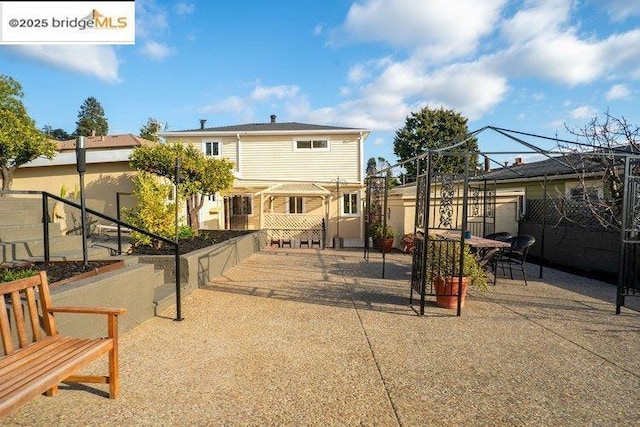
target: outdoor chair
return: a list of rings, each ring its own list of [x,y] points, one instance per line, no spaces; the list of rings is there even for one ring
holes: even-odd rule
[[[489,261],[494,274],[494,285],[496,284],[497,278],[497,271],[499,267],[505,275],[507,267],[509,270],[510,278],[514,279],[513,272],[514,269],[519,269],[522,273],[525,285],[528,285],[527,281],[525,268],[524,264],[526,260],[529,249],[536,241],[533,236],[525,235],[519,235],[506,240],[511,244],[511,248],[500,251],[493,259]]]
[[[513,237],[511,233],[507,232],[495,232],[497,233],[492,233],[485,236],[485,238],[495,240],[502,241],[506,241]]]
[[[514,236],[509,232],[497,232],[488,234],[483,238],[494,240],[501,241],[507,241]],[[489,251],[486,249],[481,250],[479,254],[480,258],[486,258],[487,264],[495,257],[495,251],[492,252],[493,257],[488,257]]]

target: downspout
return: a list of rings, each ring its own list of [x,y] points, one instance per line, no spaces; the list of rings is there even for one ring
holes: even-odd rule
[[[236,135],[237,140],[236,143],[236,168],[237,172],[241,175],[241,147],[240,149],[241,141],[240,135],[238,132]]]
[[[364,185],[363,163],[364,141],[363,136],[363,132],[359,132],[359,151],[358,156],[359,160],[358,165],[358,173],[360,185]]]

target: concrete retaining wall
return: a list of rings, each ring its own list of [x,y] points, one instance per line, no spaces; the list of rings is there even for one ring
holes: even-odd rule
[[[140,256],[138,261],[121,269],[68,284],[51,290],[53,306],[83,306],[122,307],[127,309],[127,313],[119,318],[119,330],[122,334],[154,316],[159,304],[157,291],[162,288],[168,288],[169,292],[165,296],[165,304],[175,303],[175,289],[172,285],[175,281],[174,256]],[[181,256],[181,281],[183,298],[192,290],[206,283],[260,250],[267,245],[267,234],[261,231],[238,237],[204,249]],[[103,336],[106,332],[106,316],[79,314],[61,314],[56,314],[56,322],[61,333],[79,337],[94,337]]]
[[[186,254],[181,256],[180,273],[180,280],[182,288],[189,292],[206,283],[260,250],[266,246],[268,242],[267,232],[257,231],[256,232],[234,238],[206,248]],[[164,270],[164,283],[175,283],[175,257],[171,255],[155,255],[138,257],[140,263],[149,263]]]

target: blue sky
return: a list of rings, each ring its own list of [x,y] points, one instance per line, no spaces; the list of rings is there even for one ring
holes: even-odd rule
[[[73,132],[81,104],[92,95],[103,105],[111,133],[138,133],[149,117],[157,119],[169,130],[194,129],[204,117],[207,127],[269,121],[270,114],[276,114],[280,120],[371,129],[371,134],[365,144],[365,158],[381,156],[394,163],[393,140],[396,130],[403,126],[407,115],[426,106],[452,108],[468,118],[470,131],[489,125],[544,135],[566,137],[564,126],[583,126],[594,116],[607,112],[640,125],[640,2],[627,0],[543,0],[517,1],[495,0],[364,0],[192,1],[136,0],[136,44],[131,46],[0,46],[0,73],[13,77],[23,85],[25,106],[39,127],[47,125]],[[520,146],[494,133],[484,133],[479,142],[483,151],[523,150]],[[531,140],[550,149],[553,143]]]

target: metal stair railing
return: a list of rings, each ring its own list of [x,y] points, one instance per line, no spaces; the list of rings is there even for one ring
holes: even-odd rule
[[[175,254],[175,279],[176,301],[176,316],[175,320],[183,320],[181,313],[180,256],[180,251],[178,242],[149,232],[145,230],[127,223],[117,218],[113,218],[107,215],[89,208],[85,208],[85,212],[111,222],[115,223],[118,228],[118,251],[121,255],[120,237],[121,227],[140,233],[162,242],[173,246]],[[41,195],[42,199],[42,214],[43,230],[44,252],[44,261],[49,263],[50,259],[49,225],[50,219],[48,209],[48,201],[50,198],[80,210],[83,209],[81,205],[45,191],[25,190],[0,190],[0,196],[5,195]]]

